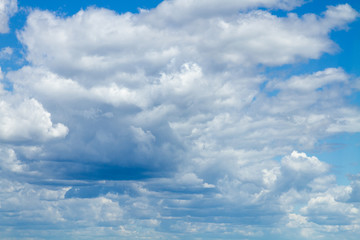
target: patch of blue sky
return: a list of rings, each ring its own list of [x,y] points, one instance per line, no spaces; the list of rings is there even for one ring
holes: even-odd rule
[[[265,70],[266,75],[274,79],[285,79],[291,76],[296,75],[307,74],[332,67],[334,68],[341,67],[347,74],[351,75],[351,81],[355,81],[360,74],[360,36],[359,32],[360,26],[360,21],[356,21],[348,25],[350,26],[345,29],[336,29],[330,33],[330,38],[336,43],[338,47],[334,53],[325,53],[318,59],[310,59],[298,63],[285,65],[277,67],[270,67]],[[360,173],[360,134],[343,133],[335,135],[325,139],[319,140],[318,147],[308,153],[316,155],[322,161],[324,161],[332,165],[332,171],[337,177],[337,183],[346,185],[350,183],[349,176]],[[358,11],[360,10],[360,2],[355,0],[345,1],[329,0],[331,1],[309,1],[300,7],[291,11],[301,16],[310,12],[318,15],[325,11],[327,6],[342,4],[348,4]],[[356,107],[360,107],[360,93],[359,89],[353,89],[352,94],[346,97],[347,102]],[[280,16],[286,16],[287,12],[281,11],[273,11],[273,14]],[[279,90],[266,91],[268,96],[276,96]],[[280,156],[277,160],[281,160]]]
[[[84,10],[89,7],[94,6],[94,7],[107,8],[115,11],[119,13],[123,13],[127,12],[138,13],[139,8],[144,9],[150,9],[155,8],[158,4],[162,2],[161,0],[143,0],[121,1],[99,0],[76,0],[78,1],[64,0],[57,1],[37,0],[29,1],[23,0],[18,0],[18,4],[24,8],[28,8],[28,7],[37,9],[53,11],[57,12],[62,15],[70,16],[76,13],[82,9]]]
[[[309,13],[313,13],[318,15],[324,12],[325,11],[327,6],[334,6],[342,4],[348,4],[353,8],[359,11],[360,7],[360,2],[356,0],[329,0],[325,1],[313,0],[304,0],[305,4],[302,5],[294,9],[293,12],[297,13],[297,14],[301,15]]]
[[[352,175],[356,175],[360,173],[360,133],[343,133],[324,139],[320,140],[317,146],[313,151],[309,152],[309,154],[312,154],[318,157],[320,161],[324,161],[332,165],[331,172],[336,175],[338,185],[339,184],[346,185],[350,183]]]
[[[17,31],[21,30],[24,26],[26,21],[27,14],[21,10],[20,12],[16,13],[14,17],[10,18],[9,23],[10,32],[6,33],[0,34],[0,50],[7,48],[11,48],[12,53],[8,56],[0,58],[0,62],[3,73],[12,70],[16,70],[20,68],[26,64],[25,58],[25,50],[22,45],[18,40],[16,35]]]
[[[283,78],[289,76],[320,71],[326,68],[337,67],[343,68],[348,74],[352,74],[358,76],[360,73],[360,43],[360,36],[359,32],[360,26],[360,21],[354,21],[348,25],[348,28],[342,29],[335,29],[329,33],[331,39],[338,47],[333,54],[326,53],[322,55],[317,59],[308,59],[292,64],[288,64],[277,67],[268,67],[265,72],[270,76]],[[299,16],[303,16],[305,14],[312,13],[318,15],[326,11],[327,6],[335,6],[341,4],[348,4],[356,10],[360,12],[360,2],[355,0],[346,1],[344,0],[341,1],[331,0],[329,1],[308,1],[303,5],[291,11]],[[288,12],[279,10],[271,12],[274,14],[282,17],[286,16]]]
[[[355,21],[349,25],[349,29],[345,31],[336,29],[330,33],[330,37],[338,47],[334,53],[325,53],[316,59],[300,59],[296,62],[278,66],[270,66],[262,68],[262,73],[266,75],[269,79],[284,80],[294,75],[298,75],[309,74],[329,68],[334,68],[341,67],[349,74],[358,76],[360,72],[360,54],[356,54],[360,52],[360,45],[357,43],[360,42],[360,34],[356,34],[360,28],[360,21]],[[271,12],[278,16],[283,17],[286,12],[278,10],[280,11]],[[316,6],[321,9],[318,14],[326,10],[326,5],[318,4]],[[270,96],[276,96],[279,91],[271,91],[267,93]],[[300,16],[308,12],[304,10],[303,11],[293,10]],[[266,85],[266,81],[260,88],[262,91]]]

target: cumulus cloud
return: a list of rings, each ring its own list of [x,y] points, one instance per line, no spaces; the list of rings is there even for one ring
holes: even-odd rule
[[[293,152],[292,152],[291,156],[286,156],[286,157],[282,159],[282,165],[287,169],[294,172],[295,173],[312,173],[316,175],[323,173],[328,171],[329,167],[328,165],[324,163],[319,161],[316,157],[307,157],[305,153],[299,153],[295,151]]]
[[[75,234],[87,236],[96,229],[103,233],[102,239],[110,236],[168,238],[165,232],[195,234],[206,233],[220,236],[229,232],[235,236],[259,237],[276,234],[275,227],[281,232],[300,225],[303,236],[325,232],[328,226],[357,229],[358,183],[354,181],[351,186],[338,186],[329,164],[318,158],[304,153],[314,149],[319,140],[339,132],[359,132],[359,110],[347,104],[346,97],[352,93],[351,86],[354,79],[341,68],[327,68],[283,78],[271,78],[264,69],[320,58],[323,53],[334,53],[338,46],[329,38],[329,32],[344,28],[357,17],[358,13],[347,4],[330,7],[319,16],[311,13],[299,16],[291,12],[282,17],[272,14],[269,9],[289,10],[301,5],[304,1],[288,0],[226,1],[174,1],[163,1],[156,9],[124,14],[94,7],[83,10],[72,16],[62,16],[48,11],[32,10],[27,18],[26,25],[17,35],[26,50],[27,65],[4,76],[12,85],[11,92],[2,88],[0,106],[0,169],[19,177],[19,182],[0,179],[3,186],[2,197],[14,199],[0,203],[3,209],[19,212],[23,224],[33,220],[40,225],[46,222],[61,229],[82,228]],[[16,216],[1,216],[15,224]],[[38,172],[37,177],[25,176],[30,170]],[[264,225],[275,229],[271,233],[264,229]]]
[[[13,172],[22,172],[25,170],[26,166],[23,164],[17,159],[15,151],[12,149],[5,148],[1,148],[0,151],[0,165],[2,170],[9,170]]]
[[[309,220],[318,224],[327,225],[350,225],[353,220],[356,220],[359,212],[359,209],[350,204],[343,203],[335,201],[334,197],[330,195],[326,195],[324,196],[320,196],[310,199],[307,206],[301,209],[301,212],[308,216]]]
[[[301,17],[291,13],[288,17],[278,17],[267,12],[258,10],[239,14],[235,13],[226,18],[213,17],[209,19],[205,19],[198,16],[194,25],[192,21],[182,26],[170,25],[159,28],[156,24],[143,18],[147,13],[136,15],[127,14],[119,15],[114,12],[103,9],[88,9],[66,19],[58,17],[52,13],[44,11],[33,11],[28,18],[26,28],[18,34],[20,39],[26,46],[28,51],[27,59],[35,65],[46,66],[57,73],[70,77],[75,75],[80,80],[84,76],[87,84],[91,84],[89,77],[104,78],[110,73],[136,72],[140,70],[151,75],[163,70],[172,62],[178,66],[187,61],[195,61],[202,67],[213,68],[217,69],[251,64],[280,65],[295,62],[299,59],[319,58],[322,53],[334,51],[335,44],[326,36],[331,30],[354,20],[358,13],[347,5],[341,5],[325,12],[324,17],[318,17],[312,14]],[[325,13],[336,10],[339,16]],[[163,5],[174,4],[178,2],[164,2]],[[166,12],[179,12],[174,5],[174,9]],[[162,4],[156,9],[161,9]],[[125,78],[122,83],[127,83]]]
[[[11,104],[3,100],[0,101],[0,111],[1,115],[0,120],[1,125],[0,130],[0,140],[4,142],[9,142],[44,141],[55,138],[62,138],[66,136],[68,132],[68,128],[61,123],[53,124],[51,120],[51,116],[43,107],[39,102],[34,99],[26,99],[19,103]]]
[[[9,18],[17,12],[17,0],[1,0],[0,3],[0,33],[7,33],[9,32],[9,28],[8,24]]]

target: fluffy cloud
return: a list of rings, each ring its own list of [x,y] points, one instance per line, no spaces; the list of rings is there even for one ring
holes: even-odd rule
[[[9,28],[8,24],[9,18],[17,12],[17,0],[1,0],[0,3],[0,33],[5,33],[9,32]]]
[[[17,159],[15,151],[12,149],[5,148],[1,148],[0,151],[0,166],[2,170],[9,170],[12,172],[24,172],[26,167],[24,164],[23,164]]]
[[[28,18],[25,30],[19,33],[19,37],[28,50],[27,59],[35,65],[46,66],[56,72],[69,77],[74,76],[84,84],[94,83],[89,78],[106,78],[109,73],[120,74],[115,78],[126,84],[129,80],[124,73],[143,71],[147,75],[157,74],[174,64],[180,65],[189,61],[194,61],[202,67],[221,69],[250,64],[280,65],[294,62],[299,59],[318,58],[322,53],[334,51],[335,44],[326,36],[332,29],[344,26],[356,18],[357,12],[348,5],[340,5],[326,11],[323,17],[318,17],[312,14],[305,15],[301,17],[291,14],[283,18],[272,15],[266,11],[251,11],[247,13],[234,13],[226,18],[215,17],[206,19],[199,17],[183,26],[170,25],[159,28],[156,24],[146,19],[147,13],[136,15],[127,14],[119,15],[111,11],[103,9],[88,9],[66,19],[60,18],[49,12],[39,11],[32,12]],[[166,12],[178,12],[174,5],[172,10]],[[164,5],[170,4],[164,1]],[[335,10],[338,14],[332,14]]]
[[[2,99],[0,102],[0,111],[1,115],[0,120],[1,125],[0,130],[0,137],[1,141],[6,142],[44,141],[55,138],[62,138],[66,136],[68,132],[68,128],[61,123],[53,124],[50,117],[51,116],[43,107],[39,102],[34,99],[25,99],[25,100],[17,104],[12,105]]]
[[[328,171],[329,167],[328,165],[324,163],[319,161],[316,157],[307,157],[305,153],[299,153],[295,151],[290,155],[292,156],[286,156],[286,157],[282,159],[282,165],[288,170],[294,173],[296,173],[300,174],[305,173],[315,175],[315,176]]]
[[[87,235],[95,230],[105,234],[97,237],[171,238],[164,232],[192,234],[201,239],[203,232],[212,236],[228,233],[234,238],[276,235],[298,226],[305,237],[326,232],[326,228],[358,231],[358,182],[346,187],[338,186],[330,165],[314,156],[308,156],[304,151],[313,150],[319,140],[339,132],[359,132],[359,109],[346,104],[346,97],[352,94],[353,77],[340,68],[328,68],[285,78],[271,78],[261,69],[320,58],[323,53],[333,53],[338,47],[328,36],[331,31],[344,28],[359,15],[347,4],[330,7],[320,16],[309,13],[301,16],[289,12],[284,18],[273,14],[266,8],[291,10],[303,1],[260,0],[256,1],[175,1],[162,2],[157,8],[135,14],[119,14],[107,9],[89,8],[67,18],[48,11],[32,10],[23,29],[17,34],[24,47],[29,64],[4,76],[12,85],[12,92],[2,89],[0,105],[0,167],[4,173],[18,178],[18,182],[1,179],[3,192],[1,206],[8,211],[16,211],[18,215],[0,215],[12,224],[35,222],[63,229],[75,227],[82,230],[70,231],[71,236]],[[264,225],[275,230],[268,233]]]
[[[308,216],[309,220],[318,224],[327,225],[350,225],[352,221],[356,219],[360,210],[356,208],[351,204],[348,204],[335,201],[334,197],[330,195],[326,195],[324,196],[320,196],[310,199],[307,206],[301,209],[301,212]]]
[[[91,8],[64,19],[49,12],[35,10],[29,16],[24,30],[19,33],[19,38],[27,48],[27,57],[33,67],[26,67],[15,73],[7,74],[14,83],[14,89],[24,95],[35,95],[59,121],[63,113],[57,113],[60,108],[67,113],[73,112],[66,118],[73,118],[69,124],[79,121],[74,114],[100,119],[120,119],[121,124],[116,127],[123,136],[131,135],[131,125],[151,132],[163,150],[167,142],[177,141],[176,136],[186,139],[185,143],[196,152],[193,146],[208,146],[208,151],[214,146],[236,148],[233,143],[241,143],[241,149],[256,145],[259,149],[271,145],[283,146],[282,155],[299,143],[309,148],[315,144],[317,138],[313,133],[325,134],[326,126],[339,120],[340,113],[327,111],[334,105],[321,107],[318,111],[309,113],[306,109],[320,102],[329,102],[329,97],[341,99],[343,94],[334,90],[336,84],[346,84],[349,78],[341,69],[328,69],[313,74],[294,77],[283,83],[272,84],[283,91],[273,98],[260,95],[259,85],[268,79],[252,72],[257,64],[280,65],[306,58],[318,58],[322,53],[334,51],[334,45],[328,37],[329,30],[343,26],[356,18],[357,14],[348,4],[330,8],[320,17],[310,14],[301,17],[291,14],[286,17],[278,17],[266,11],[253,11],[230,14],[227,18],[197,16],[197,24],[183,22],[182,26],[169,24],[160,28],[156,23],[146,19],[164,6],[176,8],[178,2],[165,2],[150,12],[120,15],[108,10]],[[160,125],[176,135],[170,139],[158,137]],[[308,91],[308,96],[300,92],[295,95],[289,91],[298,87]],[[111,133],[112,137],[105,131],[106,138],[118,141],[120,134]],[[315,95],[310,91],[325,86],[332,86]],[[268,113],[288,112],[291,116],[273,115]],[[100,133],[94,132],[95,142],[99,142]],[[301,134],[306,124],[307,134]],[[334,16],[334,11],[343,17]],[[104,107],[99,104],[107,104],[112,106]],[[263,109],[263,114],[259,114],[258,109]],[[161,113],[161,121],[156,120]]]

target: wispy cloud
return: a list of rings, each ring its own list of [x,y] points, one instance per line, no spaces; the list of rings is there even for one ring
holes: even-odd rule
[[[10,29],[9,28],[8,24],[9,20],[10,17],[16,13],[18,9],[17,6],[17,0],[1,0],[0,3],[0,34],[3,33],[8,33]]]

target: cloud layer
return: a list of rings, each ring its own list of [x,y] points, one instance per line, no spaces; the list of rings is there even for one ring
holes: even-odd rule
[[[16,34],[24,47],[28,64],[18,70],[7,72],[4,77],[11,82],[12,90],[0,89],[0,130],[1,206],[0,217],[8,224],[2,227],[8,237],[24,238],[30,235],[45,239],[51,238],[48,232],[62,232],[61,236],[91,239],[137,239],[150,237],[154,239],[207,239],[211,236],[230,239],[247,238],[294,237],[294,231],[299,239],[327,236],[335,239],[342,234],[352,240],[359,232],[359,180],[355,177],[349,186],[338,185],[329,164],[304,152],[314,149],[320,140],[338,133],[360,131],[359,108],[347,103],[346,98],[356,91],[352,86],[356,79],[341,68],[328,68],[287,77],[274,78],[267,74],[267,69],[321,58],[324,53],[335,53],[338,47],[329,37],[331,31],[343,29],[359,15],[349,4],[330,6],[319,16],[311,13],[299,16],[290,11],[301,5],[302,1],[261,0],[257,1],[175,1],[163,1],[157,8],[134,13],[118,14],[111,10],[91,7],[67,18],[48,11],[31,10],[24,28]],[[286,16],[280,17],[272,13],[273,8],[288,11]]]

